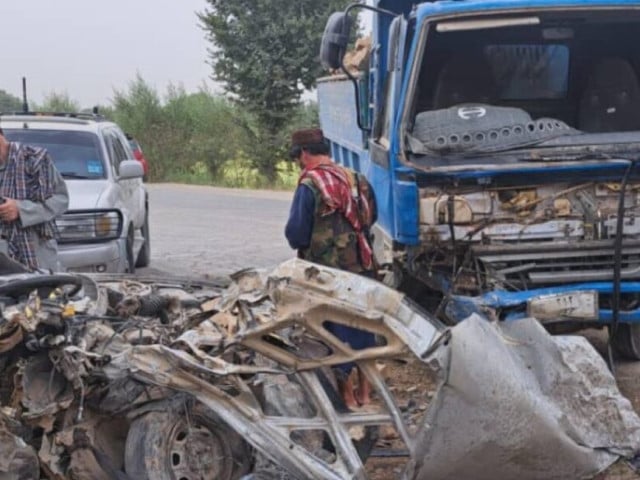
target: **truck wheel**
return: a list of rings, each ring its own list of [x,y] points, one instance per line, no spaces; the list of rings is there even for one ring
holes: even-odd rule
[[[141,229],[141,232],[144,239],[144,242],[141,248],[136,261],[135,267],[140,268],[146,267],[150,264],[151,248],[150,243],[149,224],[148,211],[146,211],[144,223]]]
[[[635,324],[619,323],[612,339],[612,345],[617,353],[624,358],[632,360],[640,360],[640,324]]]
[[[251,466],[252,455],[249,447],[238,434],[225,425],[194,409],[187,416],[174,411],[155,411],[144,414],[132,423],[128,433],[125,450],[125,471],[132,478],[140,480],[236,480],[248,472]]]

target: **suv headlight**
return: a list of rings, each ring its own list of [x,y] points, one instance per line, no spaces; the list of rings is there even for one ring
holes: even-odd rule
[[[103,209],[99,210],[74,210],[68,211],[56,220],[58,232],[58,243],[75,243],[102,242],[116,239],[120,237],[122,230],[122,225],[123,221],[121,211],[113,209]]]

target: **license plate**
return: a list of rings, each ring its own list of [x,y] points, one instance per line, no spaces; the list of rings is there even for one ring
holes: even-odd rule
[[[599,311],[598,294],[596,291],[576,291],[563,293],[543,295],[530,299],[527,303],[527,314],[532,317],[536,318],[542,322],[552,322],[556,321],[577,320],[590,321],[597,320]]]

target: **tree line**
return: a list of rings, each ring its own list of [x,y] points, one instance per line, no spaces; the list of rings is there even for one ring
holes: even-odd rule
[[[211,45],[208,59],[212,66],[212,77],[223,85],[224,95],[215,95],[205,88],[195,93],[188,93],[179,86],[171,86],[161,94],[138,75],[124,90],[115,91],[111,104],[100,107],[100,113],[117,123],[139,141],[149,162],[151,181],[176,181],[246,187],[292,187],[295,183],[296,173],[286,158],[290,132],[297,128],[318,125],[316,104],[301,102],[302,94],[314,86],[315,79],[323,74],[318,57],[320,41],[326,20],[332,11],[344,9],[352,1],[338,0],[238,0],[207,0],[207,8],[197,14],[196,22],[206,33]],[[79,111],[80,105],[66,93],[53,92],[46,96],[42,104],[31,108],[49,111]],[[0,111],[20,110],[22,101],[0,90]]]
[[[149,163],[149,180],[157,182],[181,182],[252,188],[291,188],[295,183],[297,173],[283,152],[273,159],[273,173],[266,174],[261,168],[262,143],[260,120],[244,106],[223,96],[214,94],[203,87],[197,93],[189,93],[179,86],[170,86],[162,94],[138,75],[125,89],[115,91],[110,104],[98,106],[98,112],[108,119],[116,122],[123,130],[138,140]],[[284,151],[289,139],[289,133],[295,128],[317,124],[317,110],[315,102],[297,105],[281,129],[278,141]],[[29,108],[33,111],[62,112],[90,111],[94,108],[84,108],[66,92],[51,92],[39,103],[29,102]],[[22,111],[22,100],[0,89],[0,112]]]

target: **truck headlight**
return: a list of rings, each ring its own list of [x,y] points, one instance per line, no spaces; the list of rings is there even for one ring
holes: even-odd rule
[[[98,237],[104,237],[109,236],[117,229],[118,219],[112,215],[106,214],[99,217],[95,218],[95,232]]]
[[[80,243],[103,242],[119,238],[122,231],[122,215],[119,210],[111,209],[101,209],[97,210],[73,210],[66,212],[63,216],[56,220],[58,232],[58,242],[63,244],[66,243]]]

